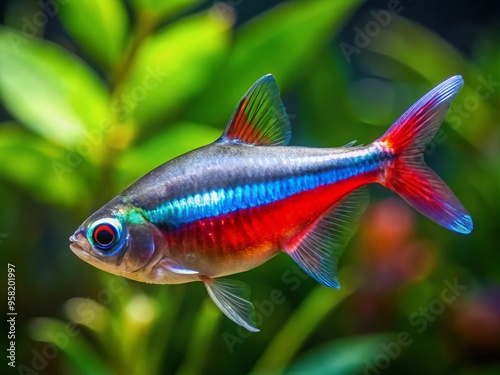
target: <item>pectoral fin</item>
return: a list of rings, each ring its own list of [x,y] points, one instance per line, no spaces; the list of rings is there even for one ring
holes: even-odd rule
[[[255,327],[255,309],[252,303],[249,301],[250,297],[250,291],[248,286],[242,282],[236,280],[226,279],[209,279],[203,281],[210,297],[223,313],[230,319],[241,326],[252,332],[257,332],[260,330]]]
[[[199,274],[199,272],[182,266],[172,260],[168,259],[164,259],[161,264],[164,268],[171,272],[178,274],[187,275],[194,275]]]

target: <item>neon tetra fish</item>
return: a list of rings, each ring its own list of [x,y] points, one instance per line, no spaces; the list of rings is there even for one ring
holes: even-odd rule
[[[176,284],[202,280],[215,304],[233,321],[251,331],[255,331],[253,304],[248,300],[248,288],[242,283],[220,277],[249,270],[258,266],[283,251],[313,278],[327,287],[338,288],[337,263],[368,201],[364,185],[378,183],[396,192],[415,208],[440,225],[460,233],[469,234],[473,227],[471,217],[444,182],[425,165],[423,157],[424,146],[432,139],[463,82],[460,76],[451,77],[429,92],[400,117],[382,137],[367,146],[348,145],[338,148],[324,149],[287,146],[290,138],[290,124],[273,75],[267,75],[256,82],[239,103],[223,135],[213,143],[180,156],[158,167],[138,180],[87,219],[70,239],[72,251],[80,258],[102,270],[138,281],[159,284]]]

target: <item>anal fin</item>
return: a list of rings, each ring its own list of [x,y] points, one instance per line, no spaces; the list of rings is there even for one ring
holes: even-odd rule
[[[336,204],[308,228],[291,239],[284,247],[284,251],[288,253],[303,270],[320,283],[328,287],[338,289],[340,285],[337,278],[337,270],[338,262],[347,244],[357,229],[360,219],[368,204],[369,196],[367,188],[363,187],[351,193]]]
[[[234,322],[252,332],[257,332],[260,330],[255,327],[255,309],[252,303],[249,301],[250,297],[250,289],[246,284],[237,280],[227,279],[202,279],[211,298],[214,302],[225,315]]]

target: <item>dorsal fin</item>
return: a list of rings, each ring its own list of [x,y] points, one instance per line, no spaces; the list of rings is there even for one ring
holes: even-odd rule
[[[361,216],[368,204],[369,195],[367,188],[363,187],[345,197],[302,233],[300,233],[285,245],[284,249],[295,261],[300,267],[316,280],[327,287],[339,289],[340,285],[337,278],[337,265],[345,247],[357,228]]]
[[[289,119],[284,106],[281,100],[279,91],[275,79],[270,73],[257,81],[241,99],[228,125],[221,138],[224,141],[234,141],[254,145],[287,145],[290,139],[291,132]]]

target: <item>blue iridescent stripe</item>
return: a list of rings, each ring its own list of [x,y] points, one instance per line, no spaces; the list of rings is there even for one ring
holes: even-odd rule
[[[189,223],[198,220],[253,207],[269,204],[307,190],[311,190],[323,185],[331,184],[354,176],[374,170],[378,166],[378,162],[370,155],[362,155],[352,159],[343,168],[337,168],[321,173],[298,176],[276,181],[227,188],[223,188],[168,201],[154,209],[144,211],[149,220],[154,224],[176,226]]]

